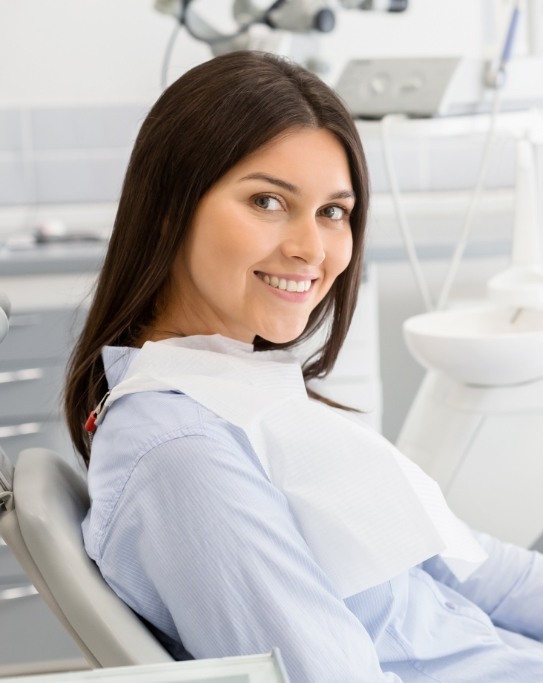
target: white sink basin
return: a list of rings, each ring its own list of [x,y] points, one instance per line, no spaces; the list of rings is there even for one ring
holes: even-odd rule
[[[489,386],[500,386],[529,382],[543,377],[543,310],[502,308],[468,309],[440,311],[419,315],[406,320],[403,326],[404,336],[408,348],[415,359],[427,369],[437,370],[465,384]]]

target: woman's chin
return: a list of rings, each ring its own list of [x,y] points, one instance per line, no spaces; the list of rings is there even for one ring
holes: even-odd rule
[[[278,344],[286,344],[295,341],[303,332],[305,328],[304,327],[300,328],[294,328],[275,330],[268,330],[264,333],[257,335],[271,343]]]

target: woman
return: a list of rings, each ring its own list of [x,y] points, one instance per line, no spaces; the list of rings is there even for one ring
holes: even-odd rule
[[[279,646],[292,681],[299,683],[543,681],[543,599],[543,562],[540,556],[467,531],[451,514],[430,481],[380,437],[359,425],[347,411],[308,398],[302,382],[330,371],[347,333],[358,292],[369,183],[363,154],[353,121],[334,93],[310,73],[271,55],[245,52],[220,56],[188,72],[162,95],[142,125],[128,168],[112,238],[88,319],[72,359],[67,381],[66,409],[74,443],[88,464],[92,506],[83,526],[87,550],[112,588],[147,623],[177,658],[198,658],[262,652]],[[325,345],[300,369],[288,350],[326,325]],[[516,638],[521,648],[504,645],[503,637]]]

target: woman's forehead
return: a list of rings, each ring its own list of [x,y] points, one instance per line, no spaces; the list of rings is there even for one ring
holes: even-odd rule
[[[342,143],[335,135],[325,128],[303,128],[287,129],[237,162],[221,179],[228,182],[252,172],[269,172],[289,176],[311,179],[315,179],[321,176],[323,182],[329,181],[330,184],[339,183],[342,187],[333,187],[334,191],[345,190],[351,185],[351,173],[348,155]]]

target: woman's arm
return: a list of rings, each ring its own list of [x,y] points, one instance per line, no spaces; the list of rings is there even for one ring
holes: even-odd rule
[[[165,605],[186,649],[198,658],[263,652],[279,646],[292,682],[304,683],[400,683],[396,675],[383,673],[368,633],[348,609],[315,562],[292,517],[284,496],[269,482],[244,436],[238,436],[221,433],[176,437],[156,447],[140,459],[124,491],[106,539],[101,567],[107,578],[131,606],[152,622],[157,599]]]
[[[480,568],[465,582],[458,581],[439,557],[433,558],[423,564],[423,568],[437,580],[448,585],[480,606],[490,617],[495,625],[543,641],[543,555],[499,540],[483,533],[473,531],[474,535],[488,553],[488,558]]]

